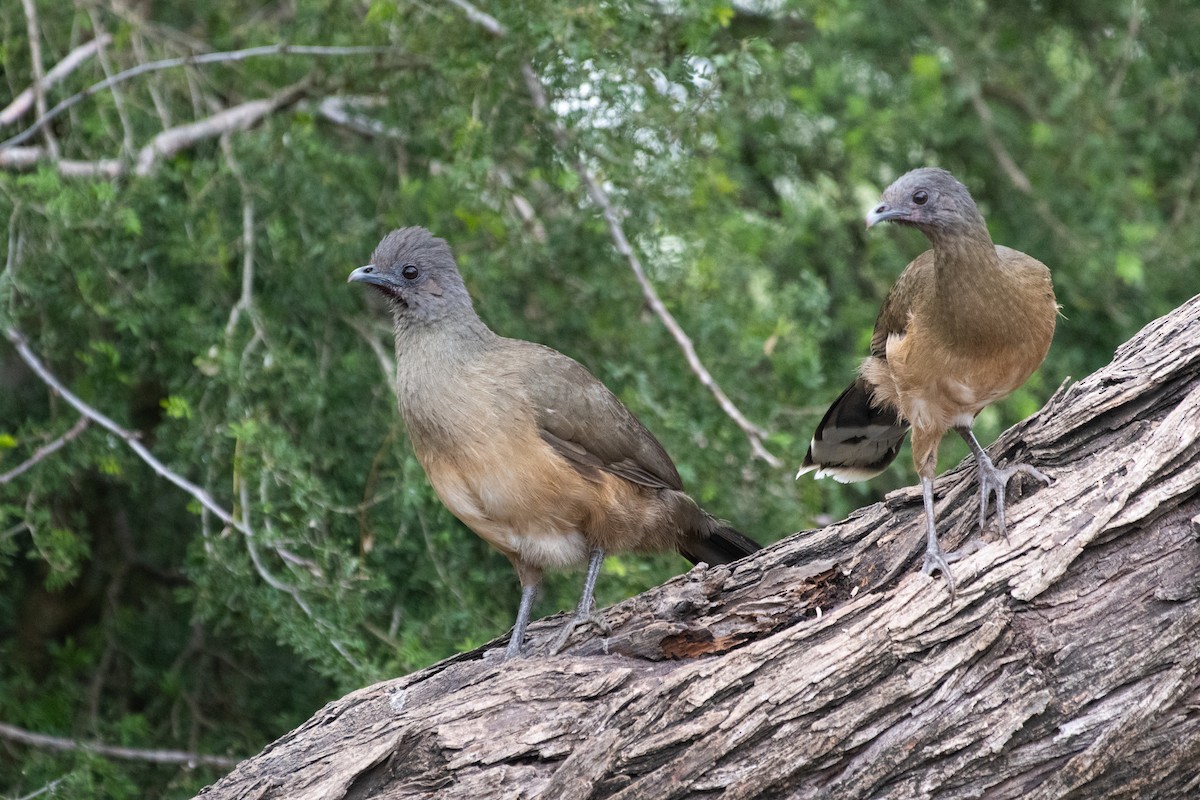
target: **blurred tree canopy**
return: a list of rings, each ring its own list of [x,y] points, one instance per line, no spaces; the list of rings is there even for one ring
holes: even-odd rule
[[[1194,220],[1200,174],[1200,6],[1141,2],[749,2],[466,3],[461,0],[170,4],[25,0],[0,7],[0,166],[0,325],[8,337],[0,346],[0,723],[62,739],[238,758],[253,753],[344,691],[422,666],[505,632],[520,590],[509,566],[440,507],[406,444],[389,385],[391,323],[383,306],[344,280],[390,228],[419,223],[450,240],[481,314],[499,333],[548,343],[590,366],[662,440],[698,501],[766,544],[915,482],[906,457],[874,483],[849,487],[791,479],[815,424],[865,353],[875,312],[893,278],[927,244],[915,231],[864,232],[862,214],[894,176],[921,164],[946,166],[971,188],[997,239],[1050,265],[1064,313],[1047,363],[1022,390],[980,417],[983,441],[1040,406],[1063,379],[1096,369],[1131,332],[1196,292],[1200,231]],[[33,745],[0,735],[0,790],[9,796],[186,797],[224,772],[220,762],[196,766]],[[705,366],[784,466],[754,458],[750,439],[708,392],[643,294],[609,222],[615,222]],[[597,599],[610,604],[686,568],[677,557],[608,559]],[[66,388],[115,427],[89,421],[28,364],[19,342]],[[580,576],[552,579],[538,614],[571,607]],[[155,472],[131,442],[204,492],[213,506]],[[943,467],[965,454],[945,447]]]

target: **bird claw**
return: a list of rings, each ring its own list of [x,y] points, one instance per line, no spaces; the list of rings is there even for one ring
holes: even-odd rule
[[[1007,540],[1008,536],[1006,524],[1006,492],[1008,483],[1019,473],[1028,475],[1048,485],[1052,482],[1051,478],[1030,464],[1017,463],[1002,469],[997,467],[986,455],[977,462],[980,484],[980,530],[986,527],[988,502],[990,497],[995,497],[996,519],[1001,532]]]
[[[501,661],[506,661],[523,656],[520,640],[515,637],[510,638],[509,644],[506,647]]]
[[[589,624],[595,627],[603,637],[611,634],[612,630],[610,626],[600,618],[596,611],[589,613],[575,616],[565,624],[547,649],[547,655],[557,655],[563,650],[567,642],[580,625]]]
[[[922,571],[925,575],[931,575],[935,571],[940,572],[945,579],[952,603],[956,594],[955,582],[949,567],[950,563],[958,560],[961,556],[957,553],[947,553],[939,548],[931,548],[926,549]]]

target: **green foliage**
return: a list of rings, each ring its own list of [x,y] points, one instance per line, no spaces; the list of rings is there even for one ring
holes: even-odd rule
[[[548,343],[590,366],[662,440],[697,499],[764,543],[830,519],[915,480],[905,457],[876,482],[849,487],[791,478],[814,426],[865,353],[875,312],[892,280],[927,243],[911,230],[863,230],[862,213],[897,174],[924,163],[949,167],[974,191],[996,240],[1039,257],[1051,267],[1064,314],[1047,364],[1026,386],[979,418],[982,441],[1040,407],[1062,380],[1098,368],[1123,339],[1194,292],[1200,233],[1195,225],[1200,11],[1183,4],[907,4],[821,0],[761,12],[727,1],[674,4],[532,2],[479,4],[509,29],[493,38],[449,3],[300,3],[248,10],[233,2],[154,5],[154,20],[38,2],[47,68],[104,24],[113,70],[159,58],[278,42],[392,46],[390,54],[333,58],[278,56],[150,73],[89,97],[50,126],[64,159],[120,158],[127,139],[135,150],[163,130],[306,80],[306,99],[221,142],[203,139],[141,176],[66,178],[49,162],[29,171],[0,171],[1,327],[16,326],[69,390],[129,430],[172,470],[201,486],[250,533],[227,526],[97,425],[0,488],[0,719],[41,733],[133,746],[247,756],[341,693],[484,643],[510,625],[520,590],[508,564],[454,520],[434,497],[404,438],[385,373],[391,343],[386,309],[344,279],[389,228],[419,223],[450,239],[481,314],[500,333]],[[0,756],[0,792],[21,797],[53,783],[59,796],[186,797],[221,774],[217,768],[189,770],[9,744]],[[586,162],[624,212],[623,226],[659,292],[733,402],[765,429],[784,471],[751,460],[746,439],[699,383],[668,333],[652,314],[571,162]],[[77,414],[0,345],[0,474],[70,429]],[[686,568],[678,557],[609,557],[597,599],[613,603]],[[0,57],[8,97],[33,82],[24,10],[12,2],[0,8]],[[520,70],[531,63],[571,139],[564,151],[534,108]],[[377,123],[385,135],[357,132],[321,114],[326,97]],[[539,612],[571,607],[581,577],[552,576]],[[105,77],[93,59],[48,94],[52,104]],[[964,456],[963,446],[946,443],[943,467]],[[250,238],[251,292],[242,289]]]

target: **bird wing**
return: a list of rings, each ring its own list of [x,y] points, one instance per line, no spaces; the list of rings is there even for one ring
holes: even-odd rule
[[[917,299],[935,279],[933,251],[929,250],[921,254],[908,265],[891,287],[884,301],[877,317],[870,345],[871,356],[886,360],[886,348],[889,337],[906,334],[910,314]]]
[[[585,477],[596,480],[599,470],[647,487],[682,490],[682,481],[670,457],[652,434],[607,387],[576,361],[547,347],[521,342],[530,348],[521,348],[531,365],[523,371],[526,392],[535,410],[535,419],[541,438]]]

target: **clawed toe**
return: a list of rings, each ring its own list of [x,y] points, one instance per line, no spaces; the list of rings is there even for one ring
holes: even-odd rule
[[[563,650],[566,644],[580,625],[590,625],[596,628],[602,636],[608,636],[611,632],[611,627],[594,612],[582,617],[577,616],[565,623],[559,633],[547,649],[547,655],[557,655]]]
[[[945,580],[951,597],[952,603],[955,596],[955,582],[949,566],[950,562],[957,560],[958,556],[954,553],[948,554],[941,550],[931,548],[926,551],[922,570],[924,574],[930,575],[935,571],[941,572]]]
[[[997,523],[1006,540],[1008,536],[1006,522],[1006,494],[1008,482],[1018,474],[1026,474],[1048,486],[1052,482],[1051,478],[1030,464],[1018,463],[1002,469],[996,467],[986,455],[977,461],[980,484],[980,508],[979,521],[981,530],[986,528],[987,511],[989,498],[994,498]]]
[[[1007,532],[1005,516],[1006,506],[1006,489],[1009,482],[1016,474],[1021,473],[1031,476],[1046,485],[1052,484],[1052,479],[1032,465],[1024,463],[1016,463],[1002,469],[996,467],[992,460],[979,444],[969,427],[960,427],[956,429],[969,446],[976,460],[980,485],[980,505],[979,520],[981,530],[985,528],[989,498],[995,497],[996,518],[1001,531],[1007,539]]]

